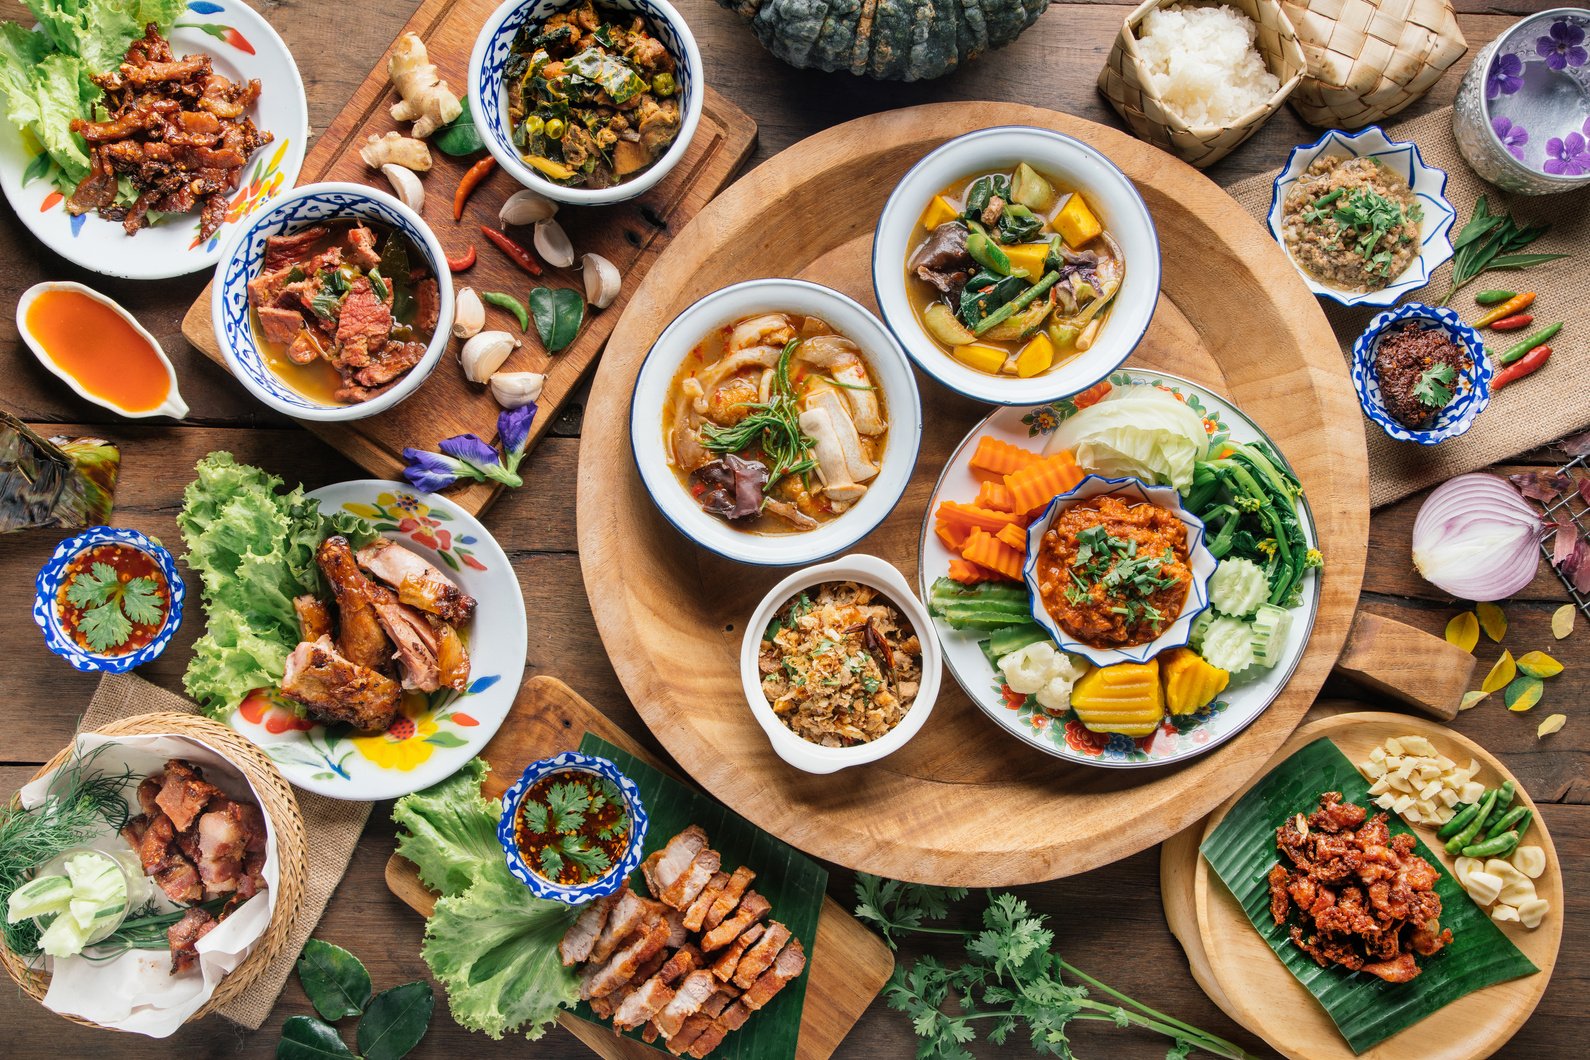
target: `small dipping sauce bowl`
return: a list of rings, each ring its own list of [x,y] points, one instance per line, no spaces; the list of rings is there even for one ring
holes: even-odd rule
[[[62,541],[36,576],[32,615],[43,634],[48,648],[78,670],[86,672],[123,673],[162,655],[182,621],[185,586],[171,553],[137,530],[97,525]],[[150,633],[145,623],[145,640],[131,651],[100,651],[89,647],[68,629],[62,614],[62,595],[74,574],[72,563],[86,552],[104,546],[131,549],[146,555],[167,584],[165,614],[161,624]],[[126,608],[119,600],[111,605]]]
[[[525,884],[536,897],[578,906],[615,893],[640,864],[649,820],[636,785],[609,760],[572,751],[532,762],[504,795],[497,833],[511,875]],[[542,872],[539,853],[524,846],[535,831],[534,823],[524,819],[526,799],[537,800],[565,777],[587,789],[582,825],[573,839],[608,853],[609,867],[589,879],[576,883],[559,882]],[[600,838],[584,836],[585,825],[595,831],[616,823],[610,810],[616,804],[628,824],[623,839],[613,838],[611,853]],[[603,803],[593,810],[590,801],[600,792]]]

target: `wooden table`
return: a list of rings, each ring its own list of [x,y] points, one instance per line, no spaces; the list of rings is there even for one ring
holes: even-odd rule
[[[181,426],[131,426],[76,398],[24,350],[9,314],[0,314],[4,406],[28,421],[106,435],[125,447],[115,521],[177,542],[174,518],[195,461],[221,448],[310,488],[363,474],[321,442],[272,415],[181,338],[178,323],[205,277],[139,284],[110,281],[76,269],[39,246],[8,209],[0,212],[0,306],[42,278],[76,278],[116,295],[161,340],[177,367],[192,413]],[[1128,6],[1106,3],[1055,4],[1018,43],[938,82],[887,85],[791,69],[766,54],[738,19],[709,0],[678,0],[700,42],[710,82],[754,116],[761,130],[755,162],[826,126],[871,112],[942,99],[1015,98],[1119,125],[1092,86]],[[529,461],[525,488],[504,497],[486,520],[514,563],[531,617],[527,672],[559,676],[655,750],[657,746],[627,701],[603,653],[582,588],[575,547],[574,482],[582,415],[576,402]],[[1265,1054],[1261,1044],[1225,1019],[1194,984],[1160,911],[1156,851],[1148,851],[1090,874],[1019,890],[1038,909],[1053,916],[1059,946],[1070,961],[1147,1003]],[[1502,756],[1543,804],[1569,880],[1590,879],[1590,720],[1581,704],[1590,698],[1590,627],[1582,620],[1575,638],[1555,648],[1568,670],[1549,684],[1547,706],[1515,717],[1491,701],[1461,716],[1454,726]],[[58,535],[28,534],[0,539],[0,638],[8,657],[0,672],[0,702],[7,704],[0,791],[9,794],[68,740],[95,684],[48,654],[29,616],[32,580]],[[324,128],[409,17],[413,3],[345,5],[282,0],[261,7],[298,56],[315,129]],[[8,989],[0,989],[0,1016],[9,1056],[272,1056],[281,1019],[311,1010],[296,981],[290,982],[268,1027],[251,1035],[217,1019],[188,1029],[166,1043],[75,1028]],[[381,873],[394,839],[387,804],[381,804],[317,933],[358,953],[381,988],[427,975],[419,954],[422,922],[385,889]],[[1412,573],[1407,554],[1417,496],[1374,515],[1363,606],[1438,633],[1456,609]],[[1553,981],[1536,1015],[1503,1052],[1509,1059],[1578,1056],[1566,1027],[1582,1016],[1581,999],[1590,987],[1590,911],[1581,888],[1566,905],[1564,947]],[[589,1057],[589,1051],[560,1029],[532,1047],[468,1034],[454,1025],[440,1004],[430,1035],[413,1057]],[[1286,109],[1247,144],[1209,172],[1223,184],[1277,166],[1289,148],[1315,136]],[[1550,649],[1548,618],[1566,594],[1544,570],[1507,608],[1514,644]],[[910,1056],[913,1044],[909,1024],[879,1002],[837,1054],[849,1058]],[[1519,14],[1552,6],[1547,0],[1457,0],[1471,56]],[[1086,1056],[1162,1058],[1166,1044],[1150,1035],[1077,1026],[1075,1047]],[[142,674],[175,691],[200,624],[197,607],[170,651]],[[1409,113],[1450,104],[1466,59]],[[1533,730],[1547,709],[1570,715],[1565,731],[1539,743]],[[840,870],[832,876],[831,893],[851,905],[851,876]],[[1029,1056],[1018,1037],[1002,1049],[979,1047],[980,1056]],[[18,18],[20,3],[2,0],[0,17]],[[1482,670],[1497,649],[1481,647]],[[1545,452],[1519,462],[1547,463]]]

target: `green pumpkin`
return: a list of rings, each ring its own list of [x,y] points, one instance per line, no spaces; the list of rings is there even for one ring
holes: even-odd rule
[[[775,56],[799,68],[849,72],[878,79],[908,81],[937,78],[983,52],[1010,43],[1044,12],[1050,0],[772,0],[717,0],[749,22],[757,37]]]

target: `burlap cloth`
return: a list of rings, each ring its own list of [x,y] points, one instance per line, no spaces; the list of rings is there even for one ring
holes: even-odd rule
[[[306,940],[316,927],[333,892],[345,872],[371,809],[371,803],[337,800],[295,788],[307,837],[308,864],[301,903],[288,938],[275,961],[241,994],[217,1010],[221,1015],[249,1029],[258,1029],[269,1016]],[[80,724],[81,731],[92,731],[111,721],[140,714],[165,711],[197,713],[196,707],[189,701],[131,674],[104,675]]]
[[[1576,255],[1522,271],[1487,271],[1453,296],[1450,306],[1469,321],[1479,314],[1472,295],[1485,289],[1532,290],[1539,294],[1532,311],[1537,323],[1524,333],[1483,332],[1489,350],[1496,354],[1540,327],[1562,319],[1567,325],[1553,342],[1550,362],[1536,373],[1493,395],[1489,405],[1466,434],[1431,447],[1394,441],[1367,418],[1363,421],[1368,443],[1371,502],[1376,508],[1462,473],[1480,469],[1545,444],[1590,425],[1590,273],[1585,256],[1590,250],[1590,188],[1544,197],[1512,196],[1479,179],[1462,159],[1452,133],[1452,109],[1447,107],[1423,116],[1383,127],[1390,139],[1415,142],[1425,163],[1448,173],[1446,196],[1459,215],[1451,230],[1453,239],[1470,218],[1477,196],[1486,194],[1492,212],[1510,211],[1519,222],[1548,221],[1553,229],[1524,252],[1566,252]],[[1353,344],[1380,308],[1347,308],[1320,300],[1347,357]],[[1270,207],[1275,171],[1243,180],[1227,190],[1262,225]],[[1434,302],[1450,285],[1451,267],[1448,263],[1437,271],[1428,285],[1402,301]]]

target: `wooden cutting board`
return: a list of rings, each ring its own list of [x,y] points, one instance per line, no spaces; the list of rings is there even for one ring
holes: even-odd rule
[[[532,447],[553,424],[560,409],[593,365],[632,294],[664,247],[733,177],[754,148],[757,128],[748,115],[708,87],[700,123],[685,158],[655,187],[637,200],[606,207],[564,208],[557,215],[578,253],[596,252],[616,264],[623,278],[623,292],[607,310],[591,310],[576,342],[555,357],[545,353],[533,328],[501,370],[545,372],[547,379],[529,441]],[[499,408],[485,387],[467,382],[457,362],[458,339],[452,339],[449,350],[422,387],[394,409],[366,419],[340,423],[300,422],[378,478],[401,478],[403,447],[431,449],[443,438],[469,431],[493,441]],[[476,245],[478,264],[454,275],[454,286],[509,293],[526,303],[531,284],[581,288],[579,270],[548,270],[541,279],[532,279],[483,238],[479,226],[497,227],[499,205],[520,186],[500,168],[471,196],[461,223],[453,220],[451,198],[462,174],[485,153],[458,160],[433,149],[434,167],[422,177],[426,193],[422,214],[450,256]],[[383,175],[367,167],[357,153],[369,135],[408,128],[390,119],[389,110],[397,97],[390,87],[384,56],[308,154],[299,177],[299,184],[330,180],[363,183],[391,191]],[[483,20],[497,7],[497,0],[425,0],[405,27],[425,40],[431,60],[455,92],[464,93],[468,60]],[[182,330],[191,343],[218,363],[223,361],[210,318],[210,289],[208,285],[183,319]],[[489,504],[500,487],[474,483],[448,492],[448,497],[475,515]],[[487,307],[487,327],[517,332],[517,325],[503,311]],[[528,244],[529,229],[513,232]]]
[[[824,899],[810,964],[797,1051],[797,1060],[824,1060],[832,1054],[888,980],[895,964],[888,946],[831,898]],[[526,681],[510,714],[481,755],[492,767],[483,789],[488,797],[497,799],[530,761],[576,749],[587,731],[674,775],[599,711],[562,682],[542,675]],[[658,1050],[565,1012],[558,1022],[606,1060],[656,1060]],[[385,869],[389,890],[422,915],[430,915],[436,897],[424,887],[411,863],[393,853]]]

